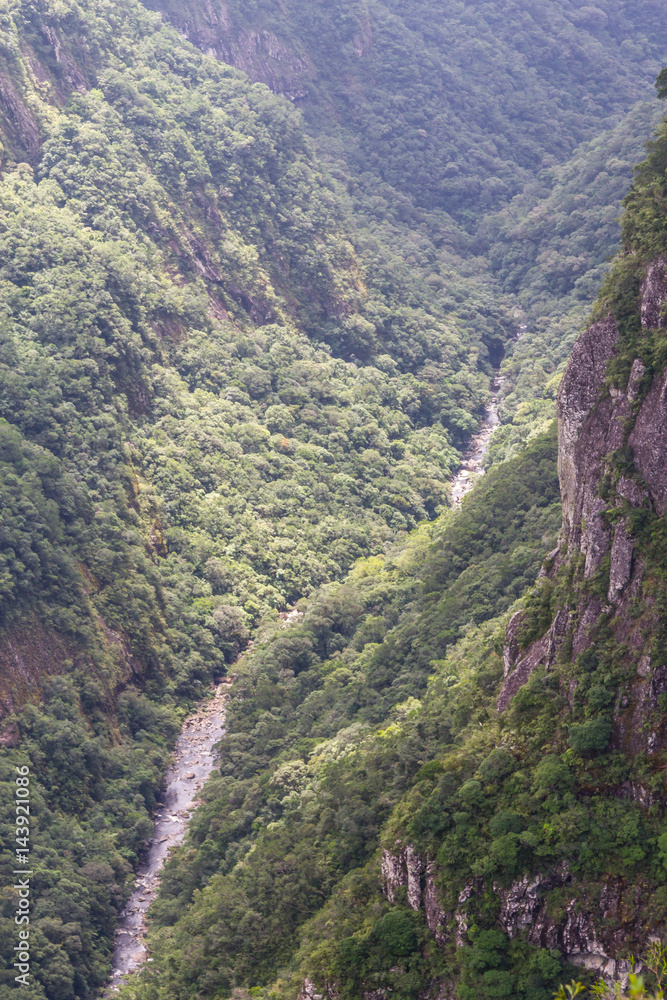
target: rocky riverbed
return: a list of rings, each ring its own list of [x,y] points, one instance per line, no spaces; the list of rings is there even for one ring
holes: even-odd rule
[[[125,976],[135,971],[145,962],[150,960],[144,940],[146,932],[146,912],[156,897],[159,883],[159,873],[170,850],[184,840],[188,820],[195,807],[199,792],[213,769],[215,761],[213,749],[224,733],[226,701],[230,680],[225,680],[216,688],[212,698],[202,703],[198,711],[186,720],[174,750],[173,762],[167,773],[164,797],[154,817],[154,830],[149,851],[137,877],[136,888],[121,915],[117,929],[113,959],[112,992],[121,984]]]
[[[498,411],[499,407],[499,394],[503,379],[496,373],[491,384],[492,395],[489,403],[486,408],[480,429],[472,440],[461,467],[452,481],[452,505],[458,507],[467,493],[471,490],[477,478],[484,474],[483,461],[489,446],[489,442],[493,432],[500,422]]]

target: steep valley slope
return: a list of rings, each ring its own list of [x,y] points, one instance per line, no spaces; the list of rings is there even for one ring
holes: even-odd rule
[[[612,973],[660,929],[665,918],[661,783],[663,470],[661,462],[664,266],[664,132],[634,183],[623,224],[624,254],[610,271],[619,207],[659,112],[651,90],[667,41],[661,2],[546,3],[454,4],[436,33],[433,4],[415,3],[410,19],[390,4],[150,3],[127,0],[7,0],[0,4],[0,724],[0,999],[14,997],[14,768],[31,768],[31,986],[18,991],[32,1000],[86,1000],[106,988],[115,925],[148,841],[171,749],[185,716],[242,653],[219,763],[185,845],[167,865],[150,941],[154,961],[126,991],[137,998],[507,996],[545,1000],[573,962]],[[499,364],[506,396],[488,470],[457,513],[450,509],[450,480],[479,424]],[[554,419],[559,380],[576,332],[609,270],[595,320],[561,383],[560,499]]]
[[[667,502],[665,441],[667,125],[663,127],[631,190],[623,222],[623,249],[601,293],[591,325],[578,340],[559,390],[559,473],[563,505],[561,530],[533,588],[514,603],[512,590],[528,538],[537,556],[557,528],[552,441],[547,437],[489,473],[457,513],[419,530],[396,552],[357,564],[345,581],[302,603],[303,621],[256,647],[239,672],[229,734],[221,745],[220,777],[211,783],[189,846],[167,868],[151,943],[157,964],[127,996],[368,997],[547,998],[569,977],[622,979],[664,932],[666,910],[664,809],[665,589],[664,513]]]

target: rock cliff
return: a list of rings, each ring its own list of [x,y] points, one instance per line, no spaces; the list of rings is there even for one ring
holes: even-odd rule
[[[498,701],[498,712],[506,713],[518,691],[538,668],[556,672],[573,717],[597,718],[593,709],[579,695],[582,655],[602,660],[612,648],[617,661],[618,688],[607,692],[611,703],[610,746],[635,761],[644,760],[647,774],[661,765],[667,734],[659,695],[667,689],[659,557],[650,540],[658,538],[667,504],[667,376],[663,364],[653,362],[647,344],[660,344],[667,324],[667,263],[662,255],[645,266],[633,315],[619,318],[611,311],[594,321],[577,341],[559,390],[559,468],[564,516],[558,549],[549,557],[539,585],[552,588],[552,623],[543,635],[524,644],[521,637],[530,632],[530,611],[519,611],[508,624],[504,652],[505,677]],[[647,941],[652,916],[642,911],[641,891],[608,881],[594,899],[563,871],[548,876],[525,877],[506,889],[498,889],[501,901],[500,922],[510,936],[524,926],[531,943],[562,950],[572,964],[581,965],[609,979],[626,977],[630,967],[623,956],[629,940]],[[615,790],[616,795],[633,799],[643,810],[662,805],[663,794],[630,780]],[[572,897],[556,922],[549,916],[543,898],[558,883],[563,887],[572,884]]]
[[[592,648],[603,633],[627,646],[627,659],[635,668],[635,677],[615,720],[613,740],[636,753],[643,748],[655,752],[664,745],[664,735],[648,731],[642,740],[638,730],[651,700],[650,691],[660,684],[663,666],[655,657],[654,642],[659,626],[654,580],[647,577],[646,554],[637,536],[638,515],[662,518],[667,505],[667,371],[649,370],[643,357],[630,357],[627,345],[619,342],[619,325],[611,312],[585,330],[575,346],[559,391],[559,471],[563,504],[563,521],[560,542],[545,577],[556,584],[569,574],[568,605],[558,607],[548,632],[521,649],[520,635],[526,614],[520,611],[509,624],[505,648],[505,681],[498,700],[499,711],[506,710],[515,694],[538,666],[553,668],[561,648],[568,649],[563,661],[574,662],[579,655]],[[644,335],[656,334],[667,326],[667,264],[662,256],[647,265],[637,307]],[[609,364],[622,353],[629,372],[625,380],[609,373]]]
[[[524,931],[529,944],[539,948],[559,950],[571,965],[582,967],[610,980],[625,980],[632,967],[627,959],[616,957],[615,952],[622,950],[626,935],[637,933],[640,923],[640,898],[626,899],[620,880],[606,886],[594,898],[578,888],[565,862],[552,871],[532,876],[524,875],[505,887],[495,882],[489,885],[482,878],[469,881],[458,894],[458,906],[451,912],[446,912],[441,903],[435,863],[419,854],[411,844],[395,852],[383,851],[382,858],[383,891],[389,902],[396,902],[400,888],[406,889],[408,906],[414,910],[423,909],[426,924],[440,947],[445,949],[449,944],[461,949],[470,943],[468,908],[470,901],[491,891],[499,902],[498,925],[511,940]],[[557,912],[549,903],[549,894],[555,890],[565,890],[565,902]],[[615,930],[610,934],[608,928],[615,924]],[[601,933],[597,925],[606,927]]]
[[[548,556],[536,587],[542,611],[548,606],[550,623],[539,629],[531,600],[509,620],[503,653],[504,676],[497,703],[501,723],[509,713],[518,692],[539,669],[552,675],[563,696],[562,725],[567,733],[602,718],[606,723],[603,740],[633,774],[644,774],[607,787],[606,795],[635,803],[645,814],[657,815],[664,805],[664,790],[659,780],[667,738],[662,699],[667,689],[667,659],[662,638],[665,633],[659,543],[667,502],[667,372],[659,350],[667,323],[667,261],[661,255],[644,265],[636,280],[636,297],[620,318],[612,308],[604,309],[577,341],[559,390],[559,469],[564,515],[558,547]],[[439,947],[449,954],[475,943],[470,931],[482,901],[494,900],[495,924],[511,940],[521,934],[530,946],[559,952],[568,963],[611,981],[628,981],[630,954],[640,955],[660,928],[649,903],[649,882],[608,874],[594,884],[581,878],[576,859],[552,863],[534,861],[531,870],[508,882],[489,877],[470,878],[453,889],[425,849],[399,841],[383,853],[381,865],[384,898],[420,912]],[[598,669],[606,689],[590,699],[590,675]],[[591,786],[577,793],[585,797],[596,790]]]
[[[257,26],[252,28],[236,26],[227,6],[222,0],[206,0],[195,8],[182,9],[178,4],[164,3],[147,5],[160,8],[178,31],[204,53],[245,72],[251,80],[265,84],[275,93],[295,103],[306,96],[308,83],[316,72],[308,55],[296,50],[293,42],[289,44],[279,38],[273,31]]]

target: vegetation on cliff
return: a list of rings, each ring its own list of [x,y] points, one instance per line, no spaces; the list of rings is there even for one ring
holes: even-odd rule
[[[114,923],[147,838],[169,751],[186,710],[255,636],[242,670],[220,770],[207,789],[188,844],[168,868],[156,913],[154,973],[133,989],[141,996],[296,996],[306,975],[349,996],[380,988],[406,998],[458,975],[460,996],[515,996],[542,1000],[563,973],[561,957],[499,932],[491,898],[470,902],[470,945],[457,955],[437,945],[421,911],[382,896],[377,853],[402,838],[439,863],[443,906],[468,878],[500,881],[580,855],[572,874],[593,883],[609,873],[640,882],[661,914],[659,819],[608,791],[636,777],[633,762],[604,752],[600,731],[566,729],[563,699],[551,675],[538,673],[501,723],[494,712],[505,622],[555,542],[559,511],[551,417],[559,367],[615,238],[616,207],[654,117],[646,85],[664,30],[660,4],[646,0],[630,24],[615,0],[602,9],[550,2],[525,17],[494,2],[471,13],[456,5],[432,38],[433,7],[417,4],[412,24],[388,5],[296,3],[292,22],[270,5],[229,5],[233,29],[282,31],[314,68],[302,112],[226,63],[205,56],[138,0],[14,0],[0,4],[0,695],[3,720],[0,754],[0,998],[14,996],[13,767],[31,765],[33,896],[31,964],[34,1000],[84,1000],[106,984]],[[449,511],[449,480],[478,421],[504,352],[507,426],[493,453],[494,467],[457,515]],[[631,247],[633,217],[652,246],[660,245],[660,142],[636,182],[625,230]],[[526,603],[536,635],[552,606],[541,588]],[[278,611],[301,600],[302,618],[281,630]],[[573,47],[587,57],[581,75],[561,55]],[[541,248],[537,270],[526,246]]]
[[[661,543],[664,515],[647,502],[614,506],[619,476],[638,477],[630,452],[611,455],[610,478],[596,483],[612,524],[627,515],[640,588],[628,604],[603,603],[611,584],[609,555],[584,577],[582,553],[574,547],[551,551],[543,578],[503,615],[511,598],[490,568],[496,559],[510,566],[521,548],[504,553],[498,540],[512,538],[512,522],[488,523],[504,507],[496,490],[506,484],[520,498],[513,472],[526,487],[546,481],[529,470],[544,441],[488,474],[460,512],[430,527],[431,548],[424,550],[424,528],[382,564],[359,563],[344,583],[302,604],[303,622],[254,649],[240,669],[229,737],[223,741],[220,776],[212,782],[189,844],[167,869],[151,941],[156,963],[126,995],[155,1000],[175,995],[295,998],[308,981],[314,993],[350,998],[389,994],[405,998],[436,996],[445,988],[464,1000],[506,997],[545,1000],[572,974],[563,961],[591,956],[621,971],[665,925],[666,909],[663,756],[660,723],[664,681],[658,668],[645,703],[636,688],[638,675],[663,654],[664,614],[660,600],[664,569]],[[608,377],[617,398],[639,357],[642,371],[634,413],[664,369],[664,320],[640,319],[640,284],[650,302],[646,266],[664,253],[664,143],[661,131],[626,203],[624,252],[608,278],[598,307],[602,316],[611,308],[621,334]],[[397,565],[410,575],[410,590],[401,589],[399,618],[384,574]],[[498,689],[509,690],[515,665],[529,659],[525,682],[498,710]],[[529,515],[514,525],[520,539],[531,538],[532,512],[545,502],[534,496]],[[479,611],[479,573],[496,600]],[[632,977],[631,996],[645,992],[642,978]],[[586,386],[593,404],[605,384]],[[535,541],[550,545],[542,523]]]

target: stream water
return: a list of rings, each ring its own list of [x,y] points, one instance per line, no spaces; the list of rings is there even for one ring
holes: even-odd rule
[[[135,971],[146,961],[150,962],[144,940],[146,932],[146,913],[158,893],[159,873],[170,850],[184,839],[189,818],[196,805],[198,793],[213,769],[215,762],[213,747],[223,737],[227,691],[230,680],[225,680],[216,688],[213,697],[201,704],[197,712],[187,719],[175,746],[172,763],[167,773],[164,797],[154,817],[154,830],[147,856],[138,874],[135,888],[120,917],[116,934],[112,970],[111,993],[115,992],[126,975]]]
[[[492,395],[489,403],[486,408],[479,431],[473,438],[459,470],[452,481],[452,502],[455,507],[460,506],[464,497],[472,488],[477,478],[485,473],[482,463],[488,449],[490,438],[500,421],[498,413],[498,396],[502,383],[502,377],[496,372],[491,384]]]
[[[172,764],[167,772],[164,798],[155,815],[153,835],[147,855],[137,877],[136,886],[120,917],[116,934],[112,970],[111,993],[116,991],[127,975],[135,971],[145,962],[150,962],[145,942],[147,911],[157,895],[160,871],[171,849],[184,841],[189,818],[196,805],[199,791],[214,768],[215,761],[213,749],[224,733],[227,687],[231,681],[225,680],[217,687],[212,698],[203,703],[197,712],[187,719],[176,744]],[[454,506],[459,506],[463,498],[472,488],[476,479],[484,473],[482,464],[492,434],[498,423],[498,393],[502,382],[497,373],[491,385],[492,397],[486,409],[479,432],[473,438],[460,469],[452,481],[452,498]],[[299,612],[293,610],[280,615],[286,628],[299,617]]]

